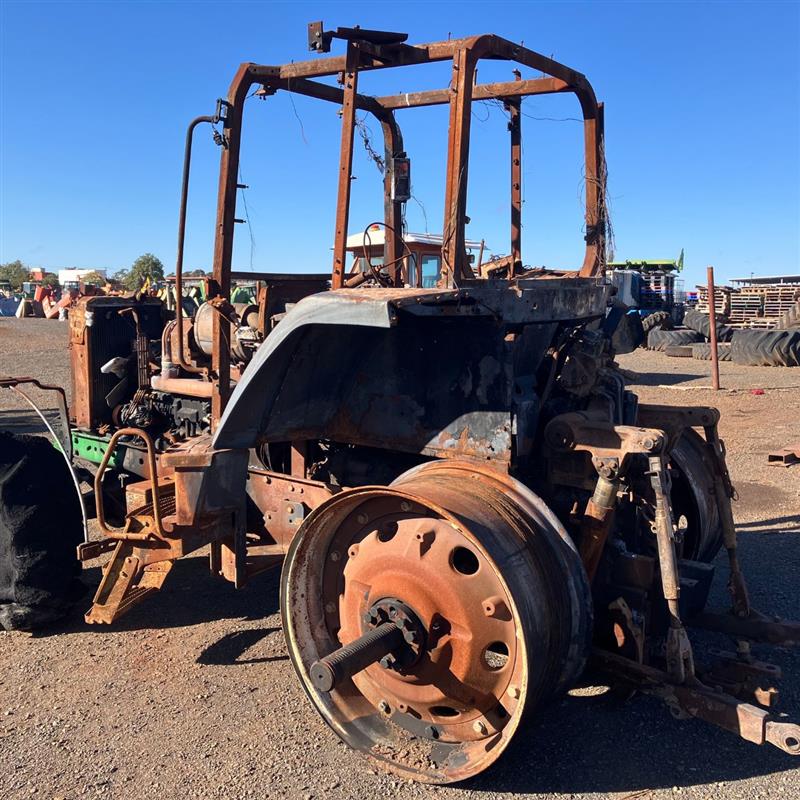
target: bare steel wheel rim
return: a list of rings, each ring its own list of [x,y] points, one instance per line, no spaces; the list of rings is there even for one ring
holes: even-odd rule
[[[426,476],[411,477],[403,489],[370,487],[343,492],[316,510],[302,526],[287,557],[282,584],[282,617],[292,660],[307,693],[325,719],[346,742],[407,777],[434,782],[460,781],[485,769],[500,756],[528,708],[559,682],[560,661],[550,651],[550,621],[540,592],[522,590],[540,582],[534,558],[509,523],[486,499],[486,487],[467,495],[457,487],[463,476]],[[384,636],[388,632],[394,649],[386,656],[373,653],[373,661],[324,692],[311,674],[325,657],[346,652],[343,646]],[[392,604],[403,608],[405,639],[390,635]],[[455,503],[461,507],[458,515],[449,510]]]

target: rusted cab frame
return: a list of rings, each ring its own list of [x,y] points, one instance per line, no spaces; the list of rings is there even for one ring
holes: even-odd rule
[[[395,110],[449,103],[449,125],[442,255],[442,288],[461,287],[474,279],[465,258],[465,225],[472,100],[501,99],[507,103],[511,118],[511,253],[515,264],[521,263],[521,140],[519,102],[523,96],[569,92],[576,94],[583,112],[584,130],[586,251],[581,269],[568,275],[587,277],[603,274],[605,263],[605,222],[603,148],[603,108],[585,76],[549,58],[492,34],[412,46],[402,43],[380,44],[355,38],[348,39],[345,55],[275,66],[244,63],[239,68],[229,88],[224,119],[224,146],[221,158],[213,274],[223,296],[229,295],[244,101],[253,85],[262,85],[264,95],[284,90],[342,105],[342,128],[332,276],[332,289],[344,287],[346,248],[356,109],[371,113],[379,122],[383,132],[387,167],[384,180],[385,264],[390,265],[389,283],[399,285],[403,246],[400,236],[401,204],[392,198],[392,158],[403,151],[402,135],[394,114]],[[359,72],[451,60],[453,78],[448,89],[380,97],[366,96],[358,92]],[[213,374],[212,419],[215,428],[230,396],[229,320],[215,314],[213,330]],[[476,68],[480,59],[506,60],[543,72],[547,77],[501,83],[475,84]],[[337,75],[341,88],[310,79]]]

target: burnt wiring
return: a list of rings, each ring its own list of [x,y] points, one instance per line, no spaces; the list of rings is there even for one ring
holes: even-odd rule
[[[369,127],[366,123],[366,115],[361,118],[355,117],[355,126],[362,140],[366,152],[368,156],[375,164],[380,174],[384,176],[386,167],[384,158],[376,151],[372,145],[371,139],[372,133]]]
[[[362,241],[363,255],[373,277],[379,285],[385,287],[389,285],[387,277],[383,276],[382,272],[402,261],[405,255],[401,256],[386,264],[380,265],[376,265],[372,262],[369,254],[369,250],[372,245],[369,229],[374,226],[381,226],[393,232],[399,239],[409,256],[413,258],[413,254],[402,236],[393,226],[381,221],[376,221],[368,224],[364,231]],[[377,267],[382,266],[382,270]]]
[[[551,117],[534,115],[524,111],[520,108],[520,115],[536,121],[563,122],[576,122],[583,123],[584,119],[572,117]],[[491,108],[498,108],[507,118],[511,118],[502,101],[497,98],[491,98],[489,99],[475,101],[487,104]],[[480,121],[487,121],[489,114],[486,119]]]
[[[602,249],[601,258],[605,264],[609,259],[613,261],[616,247],[614,229],[612,221],[610,203],[607,190],[608,182],[608,173],[604,142],[600,142],[598,165],[598,178],[587,178],[584,168],[578,190],[580,207],[585,207],[584,187],[588,183],[596,185],[598,189],[598,223],[601,228],[600,232],[603,238],[604,247]],[[585,223],[583,229],[586,233]]]

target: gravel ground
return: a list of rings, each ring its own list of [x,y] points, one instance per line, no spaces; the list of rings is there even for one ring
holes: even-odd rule
[[[260,576],[240,591],[209,575],[203,556],[178,561],[160,595],[138,607],[112,628],[85,627],[79,610],[61,627],[38,635],[0,633],[0,796],[11,798],[271,798],[467,798],[521,797],[596,798],[800,798],[798,761],[772,748],[760,748],[696,721],[676,722],[657,701],[639,696],[624,704],[593,692],[576,692],[546,710],[528,735],[518,736],[503,760],[488,773],[461,787],[425,787],[382,774],[339,742],[312,710],[291,670],[279,624],[277,572]],[[640,351],[620,359],[643,402],[713,404],[720,406],[731,471],[741,498],[734,508],[741,537],[742,558],[757,608],[800,619],[800,466],[787,469],[766,466],[766,453],[800,438],[800,370],[722,366],[723,393],[707,390],[709,364]],[[0,374],[28,374],[67,386],[66,324],[39,320],[0,320]],[[783,709],[800,721],[800,657],[796,651],[762,651],[783,668]],[[15,398],[0,393],[3,422],[21,423]],[[85,572],[86,586],[97,586],[97,568]],[[720,578],[714,594],[717,605],[725,600]]]

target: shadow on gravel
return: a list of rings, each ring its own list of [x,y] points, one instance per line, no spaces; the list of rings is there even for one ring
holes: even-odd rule
[[[288,655],[281,655],[252,658],[241,658],[244,653],[264,638],[273,633],[282,633],[282,629],[278,627],[239,630],[227,634],[201,652],[195,662],[206,665],[219,665],[223,666],[273,662],[288,660]]]
[[[796,770],[800,761],[768,745],[759,747],[697,720],[675,721],[662,703],[650,697],[636,696],[625,704],[608,694],[600,696],[567,696],[535,715],[529,728],[515,736],[506,754],[493,770],[457,787],[483,793],[604,794],[608,793],[633,794],[640,791],[724,783],[726,787],[710,789],[711,793],[724,797],[732,781]],[[87,627],[81,618],[91,594],[64,625],[52,629],[50,633],[94,632],[102,636],[114,631],[190,626],[221,619],[261,620],[278,611],[279,569],[260,575],[240,590],[209,574],[207,558],[199,556],[177,561],[162,591],[141,603],[109,629],[104,626]],[[740,524],[740,553],[755,608],[767,613],[800,620],[800,597],[797,586],[797,565],[800,561],[800,539],[792,533],[763,535],[756,527],[776,520]],[[285,659],[283,655],[246,659],[246,651],[280,628],[262,625],[254,629],[228,633],[196,656],[199,664],[232,665]],[[780,711],[787,713],[791,721],[800,721],[800,651],[756,646],[753,651],[756,658],[777,664],[782,670]],[[716,559],[717,573],[709,606],[718,609],[727,608],[725,555]],[[700,659],[708,645],[725,646],[728,640],[691,633]],[[86,572],[85,583],[95,588],[99,580],[99,568]],[[797,516],[775,518],[789,525],[797,521]]]
[[[710,794],[723,797],[730,791],[729,782],[791,771],[800,767],[800,759],[784,753],[770,745],[758,746],[698,720],[674,720],[662,702],[639,694],[624,704],[610,694],[596,696],[567,696],[536,715],[529,728],[516,735],[498,765],[462,787],[485,793],[599,794],[633,794],[640,791],[725,783],[724,788],[711,787]],[[800,620],[800,593],[797,580],[797,565],[800,561],[800,540],[794,534],[757,533],[755,527],[772,521],[741,525],[740,553],[754,607],[763,612]],[[788,714],[788,721],[800,722],[800,648],[785,649],[753,645],[755,658],[776,664],[782,669],[781,700],[776,711]],[[717,570],[709,608],[728,608],[726,556],[722,553],[715,562]],[[732,649],[728,637],[691,631],[697,657],[702,660],[709,646]],[[798,518],[778,518],[789,525]]]
[[[148,597],[111,625],[87,625],[83,618],[101,578],[99,567],[85,570],[82,579],[90,590],[62,624],[37,632],[35,636],[93,632],[101,635],[113,631],[124,631],[192,626],[221,619],[260,620],[278,611],[280,569],[276,568],[255,577],[244,587],[238,590],[228,581],[210,574],[207,557],[195,556],[176,561],[161,590]]]
[[[747,534],[759,534],[763,533],[768,534],[800,533],[800,515],[786,516],[747,522],[736,522],[737,530]]]
[[[658,372],[642,372],[627,370],[622,370],[626,378],[626,383],[630,386],[631,383],[644,386],[650,386],[673,385],[693,381],[702,380],[703,376],[696,374],[680,373]]]

